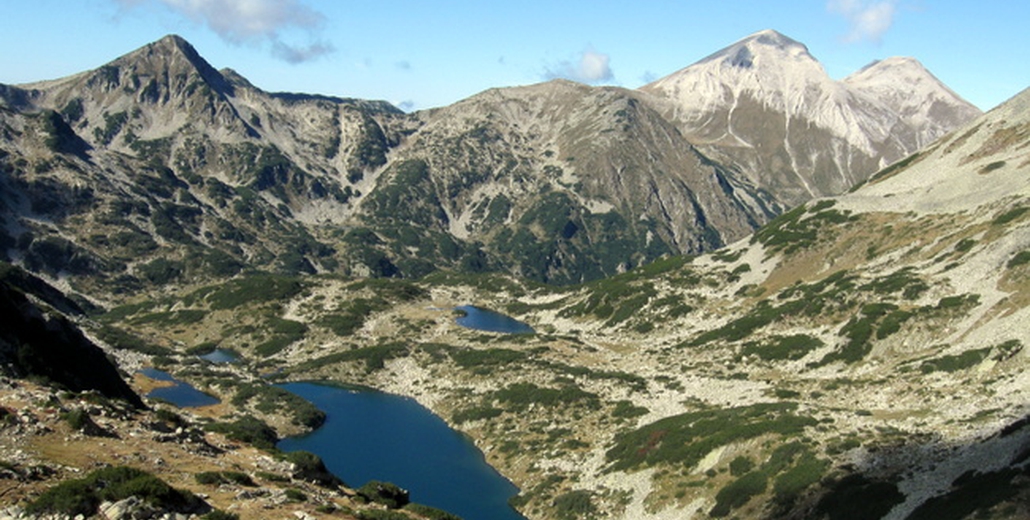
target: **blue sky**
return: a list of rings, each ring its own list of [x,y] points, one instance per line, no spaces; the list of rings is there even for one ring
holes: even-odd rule
[[[557,77],[632,88],[674,72],[754,32],[771,27],[805,44],[833,78],[839,79],[874,60],[896,55],[914,56],[958,94],[986,110],[1030,86],[1030,2],[1011,0],[709,0],[703,1],[673,0],[522,0],[518,1],[394,0],[13,0],[5,2],[0,30],[0,83],[19,83],[56,78],[91,69],[173,32],[184,37],[216,68],[232,67],[262,89],[387,100],[407,110],[447,105],[488,88],[529,84]]]

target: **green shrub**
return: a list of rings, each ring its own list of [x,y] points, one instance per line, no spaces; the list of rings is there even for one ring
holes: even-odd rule
[[[76,431],[82,431],[90,425],[95,425],[86,411],[82,409],[74,409],[66,413],[62,414],[62,418]]]
[[[285,495],[287,500],[293,502],[303,502],[307,501],[307,495],[300,490],[295,488],[286,488],[285,491]]]
[[[773,336],[768,343],[759,343],[755,342],[747,343],[742,350],[743,355],[754,355],[765,361],[784,360],[799,360],[813,350],[823,347],[824,343],[818,338],[802,334],[787,336]]]
[[[409,502],[409,492],[392,483],[372,480],[362,486],[357,490],[357,494],[372,502],[382,504],[391,509],[397,509],[406,506]]]
[[[806,452],[794,467],[783,472],[774,481],[773,489],[778,501],[790,501],[806,489],[820,481],[830,465],[829,461],[815,458],[811,453]]]
[[[991,223],[995,225],[1003,225],[1013,221],[1019,218],[1028,211],[1030,207],[1023,206],[1025,207],[1018,207],[1008,211],[996,217]]]
[[[445,511],[421,504],[414,503],[410,503],[402,508],[428,520],[462,520],[461,518]]]
[[[480,406],[456,411],[452,417],[452,421],[456,424],[462,424],[469,422],[494,418],[499,416],[503,413],[503,409],[487,406]]]
[[[232,309],[248,304],[252,305],[286,300],[300,293],[304,287],[298,278],[273,275],[253,275],[242,278],[231,280],[211,291],[206,292],[205,297],[212,310]]]
[[[1006,266],[1008,269],[1012,269],[1016,267],[1030,263],[1030,250],[1025,250],[1020,252],[1015,255],[1007,262]]]
[[[633,418],[645,415],[650,412],[646,407],[636,406],[630,401],[626,400],[622,400],[615,403],[615,406],[611,413],[612,417],[629,418]]]
[[[323,461],[317,454],[301,450],[283,454],[281,455],[284,460],[291,462],[294,466],[293,478],[300,480],[312,482],[324,487],[332,488],[346,484],[328,470]]]
[[[732,460],[729,465],[730,474],[733,476],[740,476],[749,472],[754,468],[754,464],[751,459],[745,456],[741,455]]]
[[[558,496],[553,500],[553,505],[556,517],[563,520],[574,520],[582,518],[589,518],[597,512],[596,506],[593,504],[591,491],[585,490],[573,490]]]
[[[515,383],[492,393],[492,397],[498,401],[506,404],[515,410],[524,410],[533,405],[548,407],[562,406],[566,407],[578,404],[582,404],[590,408],[595,409],[599,407],[599,400],[597,395],[583,390],[575,386],[569,385],[556,389],[552,388],[540,387],[532,383]]]
[[[203,502],[190,492],[177,490],[156,477],[141,470],[122,466],[113,466],[94,471],[82,479],[69,480],[56,485],[39,496],[26,507],[26,512],[33,515],[53,514],[93,516],[101,502],[122,500],[131,496],[135,496],[156,507],[183,513],[193,512],[203,506]]]
[[[332,354],[300,363],[296,370],[300,372],[315,370],[321,367],[343,362],[356,361],[363,361],[365,365],[365,370],[370,373],[383,368],[387,360],[403,357],[409,354],[410,350],[406,344],[400,343],[386,343],[375,346],[360,348]]]
[[[268,414],[286,411],[292,416],[291,422],[296,425],[314,429],[322,425],[325,420],[325,413],[308,401],[293,393],[272,385],[246,383],[237,387],[237,391],[232,400],[232,404],[238,407],[245,406],[256,397],[260,399],[256,407],[258,411]]]
[[[716,495],[716,504],[709,512],[710,517],[724,517],[729,515],[732,510],[744,505],[754,496],[764,492],[768,484],[768,478],[764,472],[752,472],[746,474],[722,488]]]
[[[936,372],[945,372],[950,373],[970,368],[979,364],[988,357],[992,349],[990,348],[984,348],[982,349],[969,350],[960,354],[943,356],[938,358],[925,361],[920,365],[920,370],[925,374]]]
[[[250,487],[256,485],[249,475],[236,471],[213,471],[211,472],[202,472],[194,475],[195,480],[200,484],[209,485],[220,485],[224,484],[246,486]]]
[[[294,336],[275,336],[270,339],[256,345],[254,349],[256,354],[263,357],[270,357],[282,351],[301,338]]]
[[[205,426],[205,430],[225,434],[229,439],[250,444],[261,449],[272,450],[279,439],[275,431],[260,419],[248,415],[231,422],[212,423]]]
[[[480,349],[468,349],[454,350],[449,353],[451,358],[459,367],[466,368],[489,366],[491,367],[508,365],[520,362],[528,357],[526,352],[500,348]]]
[[[136,335],[110,325],[103,325],[94,331],[97,337],[114,348],[120,350],[130,350],[153,356],[169,356],[173,353],[170,349],[153,344]]]

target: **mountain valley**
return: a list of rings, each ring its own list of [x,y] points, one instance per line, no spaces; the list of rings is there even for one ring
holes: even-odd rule
[[[0,494],[12,519],[54,511],[64,494],[124,467],[144,468],[175,489],[145,498],[161,514],[320,518],[454,518],[426,506],[398,507],[390,485],[347,487],[329,474],[316,458],[278,453],[273,441],[317,428],[325,416],[270,383],[303,380],[339,381],[412,397],[474,441],[489,462],[521,489],[511,504],[530,519],[616,518],[993,519],[1030,517],[1030,384],[1026,346],[1030,340],[1030,90],[981,116],[911,59],[887,59],[834,83],[800,43],[765,30],[638,91],[560,81],[487,91],[450,106],[408,114],[381,102],[262,92],[231,70],[216,71],[179,37],[166,38],[93,71],[51,82],[0,88],[0,146],[4,305],[25,323],[0,334],[4,374],[0,398]],[[222,400],[218,406],[181,409],[139,397],[160,383],[137,372],[154,365]],[[453,309],[471,302],[532,324],[536,334],[502,335],[458,327]],[[99,347],[121,373],[133,390],[69,378],[58,370],[75,351],[96,360]],[[217,347],[237,353],[240,362],[215,366],[196,357]],[[131,494],[92,498],[91,507],[134,507]],[[774,89],[766,74],[778,65],[785,73]],[[889,88],[892,82],[910,86],[916,97]]]

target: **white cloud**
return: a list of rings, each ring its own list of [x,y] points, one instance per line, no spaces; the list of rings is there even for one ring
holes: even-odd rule
[[[879,43],[884,35],[892,26],[897,9],[897,0],[881,0],[877,1],[857,0],[830,0],[827,4],[827,8],[831,12],[843,15],[850,23],[850,32],[845,37],[846,42],[855,42],[866,40]]]
[[[307,34],[309,38],[314,38],[324,22],[324,15],[296,0],[117,0],[122,5],[129,8],[150,2],[156,2],[195,22],[206,26],[228,42],[235,44],[254,44],[269,43],[273,55],[292,64],[310,60],[333,51],[332,46],[326,42],[315,41],[307,45],[292,45],[283,41],[281,32],[298,30]]]
[[[580,54],[578,60],[572,61],[563,61],[552,67],[548,67],[544,74],[545,79],[563,78],[590,84],[613,80],[614,76],[609,64],[610,58],[607,54],[597,52],[592,49],[588,49]]]

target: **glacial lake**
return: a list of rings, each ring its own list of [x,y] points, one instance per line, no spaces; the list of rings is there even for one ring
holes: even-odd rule
[[[526,520],[507,504],[507,500],[519,492],[516,487],[485,462],[483,455],[472,443],[438,417],[412,399],[371,391],[363,391],[316,383],[287,383],[279,386],[308,400],[327,414],[326,424],[309,435],[284,439],[277,446],[284,451],[306,450],[319,455],[331,471],[352,487],[359,487],[370,480],[391,482],[409,491],[411,501],[442,509],[468,520]]]
[[[180,408],[206,406],[220,403],[220,400],[210,395],[200,391],[188,383],[176,379],[167,372],[149,367],[139,370],[144,375],[155,380],[173,382],[172,386],[156,388],[147,394],[147,398],[155,398],[167,401]]]
[[[239,359],[238,355],[234,352],[229,350],[217,348],[208,353],[198,356],[203,359],[212,363],[220,364],[225,363],[236,363]]]
[[[496,312],[469,305],[455,307],[466,314],[456,319],[457,324],[464,327],[478,330],[510,334],[531,334],[535,332],[533,328],[527,324]]]

